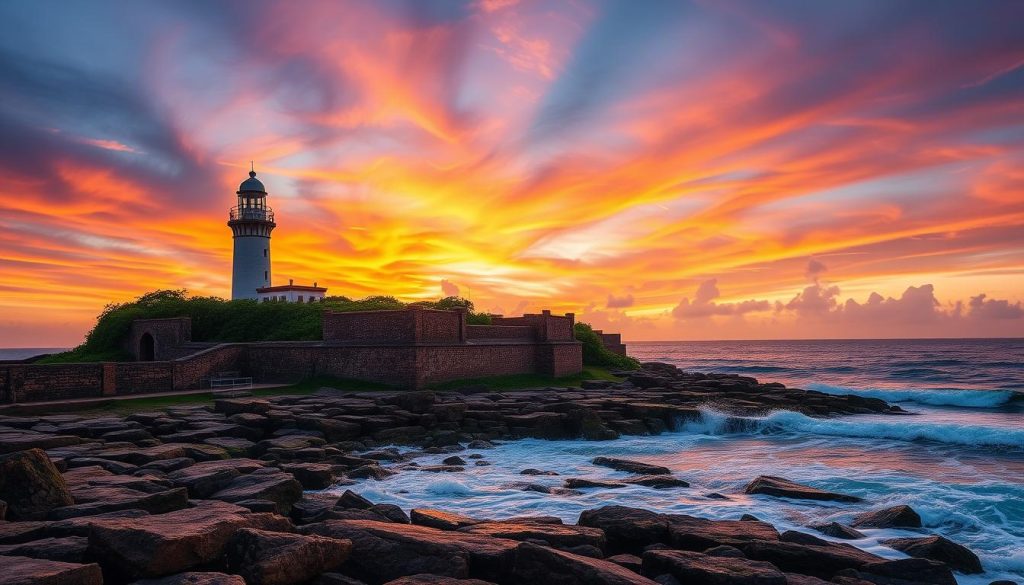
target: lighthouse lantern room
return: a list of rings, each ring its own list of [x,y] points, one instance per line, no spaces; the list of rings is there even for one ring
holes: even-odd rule
[[[271,286],[271,267],[270,240],[272,230],[276,227],[273,210],[266,203],[267,193],[261,181],[257,179],[253,168],[249,174],[249,178],[241,183],[237,192],[237,205],[230,210],[228,225],[233,231],[233,243],[232,299],[258,299],[257,289]]]

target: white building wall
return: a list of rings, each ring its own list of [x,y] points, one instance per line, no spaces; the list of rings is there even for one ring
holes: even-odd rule
[[[232,279],[232,299],[258,299],[257,288],[270,286],[271,276],[270,238],[258,236],[242,236],[234,238],[233,268]]]
[[[299,297],[302,297],[301,302],[307,303],[310,302],[320,302],[324,297],[324,293],[304,291],[280,291],[274,292],[258,293],[259,300],[276,301],[299,302]]]

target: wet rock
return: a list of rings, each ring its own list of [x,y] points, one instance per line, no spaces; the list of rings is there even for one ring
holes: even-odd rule
[[[467,461],[458,456],[451,456],[446,458],[441,462],[445,465],[454,466],[462,466],[467,465]]]
[[[662,515],[646,510],[621,506],[607,506],[582,512],[577,525],[602,529],[606,536],[609,550],[616,552],[636,552],[653,543],[663,543],[669,541],[669,521]]]
[[[244,528],[234,534],[225,549],[225,563],[229,571],[242,575],[248,585],[291,585],[305,582],[323,573],[337,568],[348,558],[352,546],[350,541],[321,536],[289,534]]]
[[[529,483],[515,483],[507,485],[507,487],[524,491],[531,491],[551,495],[569,496],[582,495],[580,491],[560,487],[546,486],[541,484]]]
[[[368,510],[375,504],[362,496],[350,490],[346,490],[339,499],[336,505],[337,508],[348,509],[353,509]]]
[[[832,522],[827,524],[813,525],[809,527],[821,533],[832,537],[852,540],[865,538],[864,534],[848,526],[836,522]]]
[[[748,558],[769,562],[783,571],[804,574],[828,579],[840,571],[851,568],[859,568],[867,564],[884,560],[880,557],[846,544],[829,543],[823,546],[790,542],[772,541],[753,541],[738,546]]]
[[[544,476],[555,476],[560,475],[553,471],[548,471],[540,470],[532,468],[528,468],[521,471],[520,472],[521,475]]]
[[[650,575],[671,574],[682,583],[700,583],[708,585],[787,585],[786,576],[770,563],[739,558],[712,556],[690,551],[659,550],[646,552],[643,557],[643,574]]]
[[[438,473],[456,473],[465,471],[465,468],[461,466],[449,465],[427,465],[423,466],[419,466],[413,469],[420,471]]]
[[[346,472],[346,476],[353,479],[373,479],[379,481],[397,474],[398,472],[383,468],[377,464],[361,466]]]
[[[73,563],[81,563],[85,561],[88,539],[84,537],[69,536],[60,538],[47,538],[20,544],[0,545],[0,556],[18,556]]]
[[[386,520],[392,522],[404,524],[411,524],[409,516],[398,506],[393,504],[375,504],[366,511],[376,514]]]
[[[460,528],[458,532],[524,541],[538,540],[546,542],[553,546],[561,548],[588,545],[603,549],[607,543],[603,530],[589,527],[557,524],[496,522],[483,522]]]
[[[852,577],[878,585],[958,585],[951,570],[946,564],[928,559],[916,558],[907,559],[891,560],[880,559],[879,561],[865,564],[856,569],[847,569],[838,574],[842,577]]]
[[[681,487],[689,487],[690,485],[687,481],[673,477],[669,475],[641,475],[622,480],[623,483],[637,485],[659,489],[667,489]]]
[[[850,525],[854,527],[887,528],[918,528],[922,526],[921,518],[910,506],[900,505],[892,507],[864,513],[855,517]]]
[[[719,557],[746,558],[743,552],[739,549],[735,547],[727,545],[720,545],[706,550],[703,553],[709,556]]]
[[[0,585],[103,585],[103,578],[100,568],[97,564],[79,564],[17,556],[0,556]]]
[[[781,477],[771,476],[759,476],[749,483],[745,488],[744,492],[748,494],[763,494],[781,497],[827,501],[854,502],[862,501],[860,497],[826,491],[794,482]]]
[[[571,585],[649,585],[655,583],[615,563],[600,559],[595,559],[524,542],[516,550],[513,572],[516,582],[525,583]]]
[[[592,460],[592,463],[599,466],[608,467],[616,470],[629,472],[641,475],[671,475],[671,470],[666,467],[631,460],[607,457],[602,456]]]
[[[340,573],[325,573],[318,578],[314,583],[314,585],[368,585],[364,582]]]
[[[625,483],[607,481],[591,480],[583,478],[569,478],[563,481],[564,487],[572,489],[598,488],[611,489],[627,487]]]
[[[905,553],[913,557],[929,559],[945,563],[955,570],[968,574],[981,573],[983,570],[978,556],[969,549],[942,536],[931,536],[918,538],[899,538],[884,540],[880,543]]]
[[[291,528],[287,519],[265,514],[251,514],[243,508],[228,503],[213,501],[201,501],[194,507],[165,514],[126,519],[105,519],[93,521],[89,526],[89,554],[103,565],[105,570],[121,579],[165,576],[208,564],[220,558],[230,538],[240,528],[287,530]]]
[[[758,521],[711,520],[683,515],[666,515],[669,521],[669,538],[672,545],[680,549],[695,551],[702,551],[715,546],[724,545],[736,546],[742,549],[742,544],[754,541],[773,541],[779,539],[779,534],[772,525]]]
[[[215,572],[185,572],[161,578],[139,580],[130,585],[247,585],[241,576]]]
[[[36,448],[0,456],[0,497],[7,505],[6,517],[11,520],[23,520],[42,519],[53,509],[74,504],[74,500],[64,479],[49,458],[41,449]]]
[[[493,449],[494,445],[490,442],[485,440],[478,439],[470,442],[466,445],[470,449]]]
[[[346,573],[370,583],[379,583],[405,576],[427,573],[459,578],[473,577],[495,581],[499,576],[510,574],[518,541],[462,533],[458,531],[444,531],[422,526],[363,520],[329,520],[324,522],[301,527],[300,531],[305,534],[315,534],[350,540],[353,544],[352,554],[346,565]]]
[[[432,509],[412,509],[410,512],[410,519],[413,524],[444,530],[456,530],[468,526],[481,523],[487,521],[458,514]]]

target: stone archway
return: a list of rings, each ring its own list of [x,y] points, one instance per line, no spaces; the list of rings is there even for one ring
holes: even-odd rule
[[[140,337],[139,345],[138,358],[139,361],[155,361],[155,341],[152,335],[148,331]]]

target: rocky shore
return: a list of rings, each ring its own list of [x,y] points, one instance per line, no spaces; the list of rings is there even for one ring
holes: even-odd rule
[[[658,434],[700,417],[700,406],[745,416],[783,409],[815,416],[867,413],[906,414],[880,400],[803,391],[739,376],[690,374],[656,362],[626,375],[626,382],[590,381],[578,389],[555,388],[495,392],[473,386],[449,392],[343,392],[326,388],[312,394],[258,398],[238,395],[216,398],[212,405],[183,406],[119,416],[57,415],[0,417],[0,585],[27,584],[267,585],[284,584],[636,584],[811,585],[824,583],[889,585],[954,584],[954,572],[981,573],[981,563],[971,551],[942,537],[924,534],[885,543],[911,556],[891,561],[850,545],[820,538],[858,538],[858,527],[921,527],[920,517],[907,506],[876,510],[871,503],[771,476],[751,478],[747,493],[848,503],[862,510],[850,526],[835,523],[782,532],[754,517],[714,520],[611,505],[585,511],[574,526],[546,516],[496,520],[461,516],[457,499],[447,510],[412,509],[371,502],[356,493],[318,490],[402,473],[457,472],[469,465],[487,466],[487,451],[495,442],[521,438],[610,440],[626,434]],[[630,483],[654,490],[684,490],[689,485],[666,468],[634,460],[597,457],[593,463],[631,474],[616,483],[568,477],[558,489],[529,481],[546,470],[524,470],[521,489],[570,496],[582,489],[615,489]],[[420,454],[450,454],[439,466],[416,463]]]

